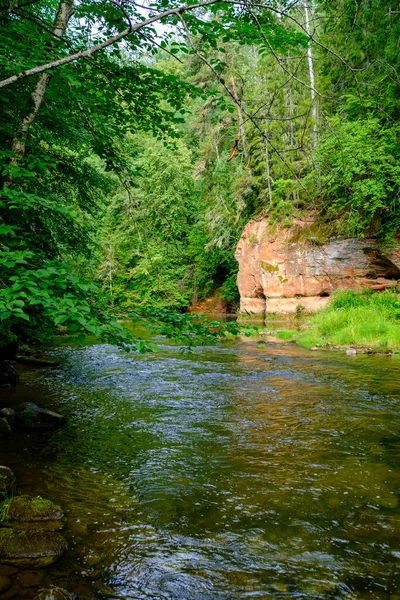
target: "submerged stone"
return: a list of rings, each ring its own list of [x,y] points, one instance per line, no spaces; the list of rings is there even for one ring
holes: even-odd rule
[[[73,594],[62,588],[56,587],[50,587],[52,588],[42,590],[37,596],[35,596],[34,600],[75,600],[77,597]]]
[[[23,568],[38,568],[50,565],[62,556],[68,548],[68,544],[61,534],[57,532],[37,530],[19,531],[7,528],[4,528],[0,530],[0,562]]]
[[[18,582],[22,588],[27,588],[38,587],[42,584],[43,576],[41,573],[33,572],[24,572],[18,576]]]
[[[15,487],[16,479],[13,472],[10,468],[6,466],[0,465],[0,495],[8,495],[12,493]]]
[[[11,581],[8,577],[4,576],[0,576],[0,593],[5,592],[11,585]]]
[[[5,418],[0,417],[0,439],[8,437],[11,433],[11,429],[10,426]]]
[[[14,497],[10,503],[7,513],[8,522],[16,522],[23,523],[28,522],[51,521],[58,521],[64,516],[61,508],[49,500],[40,497],[32,498],[26,495]]]
[[[0,576],[9,577],[18,573],[18,569],[9,565],[2,565],[4,564],[0,565]]]
[[[62,426],[66,422],[66,417],[55,412],[38,407],[36,404],[27,402],[19,405],[16,409],[16,413],[13,420],[15,427],[23,431],[49,431],[54,430]]]

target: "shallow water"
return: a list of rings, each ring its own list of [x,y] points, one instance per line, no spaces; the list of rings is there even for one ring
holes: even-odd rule
[[[192,355],[183,354],[175,347],[162,346],[157,354],[145,356],[128,355],[109,345],[61,346],[50,352],[63,363],[63,369],[22,369],[18,392],[1,399],[3,406],[30,400],[68,415],[68,424],[56,433],[16,437],[0,444],[0,463],[9,464],[17,474],[21,492],[47,497],[60,503],[66,511],[65,535],[71,546],[65,558],[46,570],[44,581],[59,585],[85,598],[112,598],[168,600],[226,600],[278,598],[400,598],[400,361],[394,358],[361,355],[354,358],[328,351],[313,352],[290,345],[267,344],[261,349],[253,340],[196,349]]]

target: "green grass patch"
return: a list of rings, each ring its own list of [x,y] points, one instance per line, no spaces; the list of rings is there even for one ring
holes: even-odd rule
[[[295,339],[298,332],[290,330],[284,330],[282,331],[277,331],[275,335],[278,339],[287,340],[293,340]]]
[[[395,289],[382,292],[373,292],[369,291],[361,293],[350,291],[342,291],[335,294],[328,306],[306,320],[306,329],[299,332],[280,332],[278,336],[284,339],[294,339],[300,346],[311,347],[318,345],[355,346],[371,348],[376,351],[395,352],[400,352],[400,295]]]

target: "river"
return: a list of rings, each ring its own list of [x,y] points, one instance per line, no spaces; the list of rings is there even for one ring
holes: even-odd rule
[[[62,369],[21,368],[21,385],[1,405],[30,401],[68,415],[68,424],[55,433],[22,435],[0,443],[0,464],[11,465],[18,478],[21,492],[50,498],[62,506],[66,513],[64,534],[71,546],[65,557],[46,570],[45,580],[79,594],[81,599],[178,600],[211,600],[332,598],[345,599],[400,598],[400,359],[379,356],[348,357],[339,352],[306,350],[292,345],[264,344],[249,340],[198,348],[190,355],[173,346],[161,345],[159,352],[143,356],[127,354],[110,345],[60,345],[48,353],[62,362]]]

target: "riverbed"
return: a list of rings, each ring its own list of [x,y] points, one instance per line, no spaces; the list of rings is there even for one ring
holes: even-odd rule
[[[190,354],[181,352],[179,348],[161,343],[159,352],[143,356],[128,354],[108,344],[60,345],[47,353],[63,363],[60,369],[20,368],[21,384],[14,393],[2,393],[2,406],[30,401],[65,414],[69,420],[61,430],[47,434],[17,435],[0,443],[0,463],[11,466],[18,478],[19,492],[47,497],[61,505],[66,513],[64,533],[71,547],[62,559],[44,571],[43,582],[67,588],[85,600],[119,598],[134,600],[226,600],[279,598],[400,599],[400,359],[362,355],[350,357],[338,352],[308,350],[293,346],[247,340],[197,348]]]

